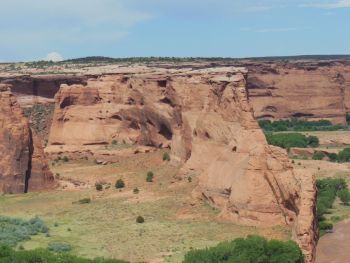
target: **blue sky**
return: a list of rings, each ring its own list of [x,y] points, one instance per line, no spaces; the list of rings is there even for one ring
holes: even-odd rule
[[[59,0],[1,0],[0,15],[0,62],[38,60],[55,51],[64,58],[72,58],[97,55],[116,57],[145,56],[194,56],[211,57],[215,56],[232,57],[272,56],[314,54],[350,54],[350,0]]]

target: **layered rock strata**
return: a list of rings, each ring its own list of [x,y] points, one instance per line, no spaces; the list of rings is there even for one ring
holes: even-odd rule
[[[288,225],[293,229],[294,237],[299,243],[307,257],[307,262],[313,262],[316,237],[315,211],[314,207],[316,194],[313,177],[306,180],[300,175],[295,174],[285,151],[267,144],[264,135],[253,116],[253,111],[249,103],[246,85],[247,70],[240,68],[224,67],[195,70],[184,69],[170,70],[153,70],[139,74],[126,73],[100,77],[96,80],[89,80],[87,86],[77,85],[62,85],[55,98],[56,103],[49,141],[50,147],[80,147],[88,145],[110,144],[112,142],[171,148],[172,162],[182,166],[179,177],[198,177],[199,182],[193,193],[193,197],[205,200],[222,211],[220,217],[239,224],[268,226],[279,225]]]
[[[54,181],[53,176],[48,167],[40,140],[32,133],[27,120],[24,116],[23,112],[16,99],[10,91],[9,85],[0,84],[0,192],[5,193],[22,193],[32,191],[37,191],[54,187]]]

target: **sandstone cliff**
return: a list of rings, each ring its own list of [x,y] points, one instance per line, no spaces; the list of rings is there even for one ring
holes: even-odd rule
[[[246,64],[250,72],[248,80],[248,84],[249,96],[257,118],[265,118],[276,119],[298,117],[310,119],[328,119],[334,123],[341,124],[346,124],[346,113],[350,111],[350,63],[348,60],[344,61],[314,61],[264,61]]]
[[[9,90],[9,86],[1,84],[0,87],[0,192],[7,193],[21,193],[31,191],[35,191],[49,188],[54,186],[53,177],[49,170],[41,144],[41,143],[31,131],[27,120],[24,116],[22,111],[15,98]]]
[[[312,262],[314,258],[314,250],[317,239],[315,217],[315,191],[313,178],[295,174],[284,150],[268,145],[263,134],[253,116],[253,112],[248,100],[246,85],[247,70],[241,68],[226,67],[195,70],[185,69],[150,69],[142,74],[124,73],[101,77],[88,82],[87,86],[77,85],[63,85],[55,98],[56,104],[49,142],[50,146],[59,145],[79,148],[83,145],[108,144],[114,140],[156,147],[171,147],[173,163],[182,166],[179,177],[198,177],[199,183],[193,193],[193,197],[201,199],[222,210],[220,217],[236,223],[250,225],[289,225],[293,230],[293,235],[299,243],[307,257],[307,262]]]

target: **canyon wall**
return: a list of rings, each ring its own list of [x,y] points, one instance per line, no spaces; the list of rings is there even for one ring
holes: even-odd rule
[[[346,113],[350,112],[350,60],[338,61],[320,61],[316,60],[304,61],[280,61],[264,61],[245,63],[244,64],[249,70],[248,85],[249,95],[254,111],[256,118],[280,119],[287,118],[300,117],[314,120],[323,119],[327,119],[337,124],[346,124]]]
[[[222,211],[219,217],[239,224],[267,226],[286,225],[291,227],[295,239],[301,246],[308,262],[313,262],[317,236],[317,230],[315,218],[315,197],[314,178],[295,173],[284,150],[268,145],[262,132],[253,116],[253,111],[249,103],[246,85],[247,71],[243,68],[222,67],[193,70],[189,69],[154,69],[138,74],[125,72],[88,81],[87,85],[63,85],[55,97],[56,101],[48,148],[58,145],[63,149],[67,146],[77,152],[83,145],[109,144],[113,141],[151,146],[161,148],[171,148],[172,160],[173,164],[182,166],[178,178],[197,177],[199,182],[192,194],[194,198],[205,200]]]
[[[22,193],[32,191],[37,191],[54,187],[54,181],[53,176],[49,170],[47,162],[41,145],[41,141],[34,135],[29,127],[28,121],[24,116],[23,112],[18,103],[15,97],[10,91],[10,86],[2,84],[0,84],[0,193]]]

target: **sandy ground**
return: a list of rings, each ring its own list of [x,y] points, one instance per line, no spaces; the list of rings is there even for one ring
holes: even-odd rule
[[[350,221],[348,220],[337,224],[334,228],[334,233],[327,234],[320,239],[317,249],[317,254],[316,263],[343,263],[350,262]]]

